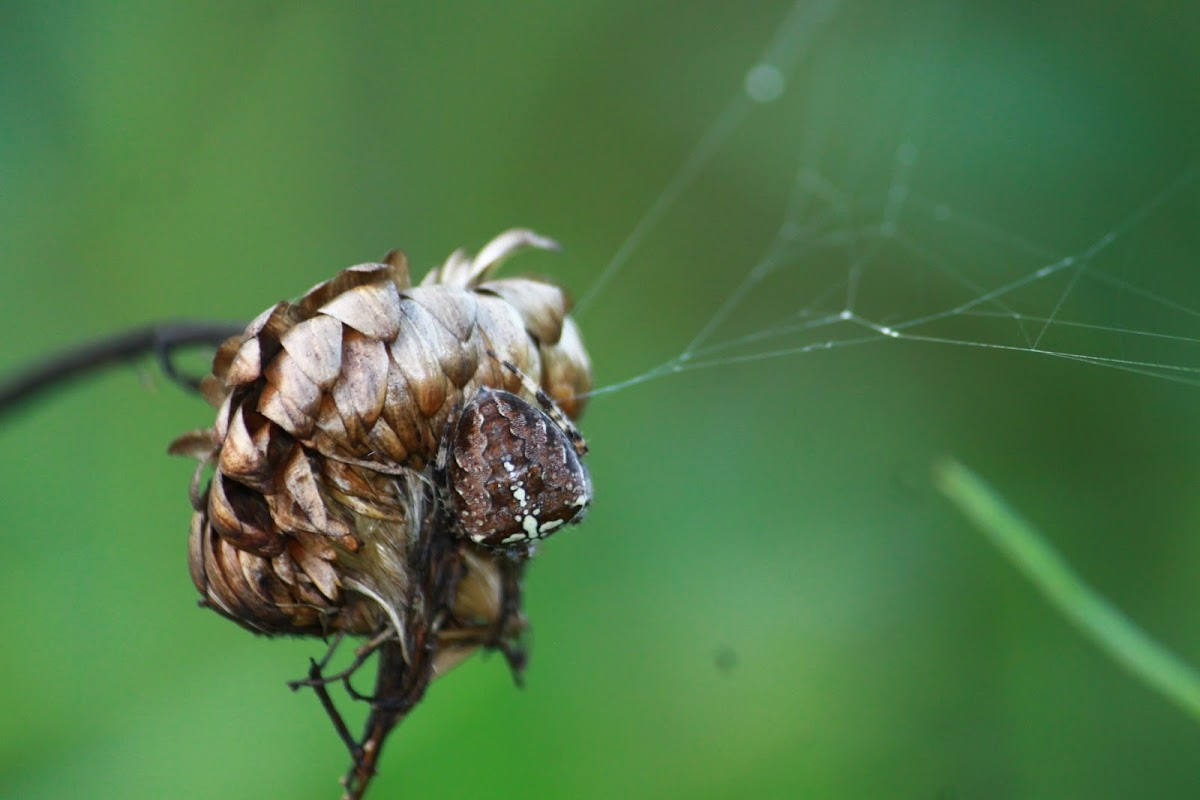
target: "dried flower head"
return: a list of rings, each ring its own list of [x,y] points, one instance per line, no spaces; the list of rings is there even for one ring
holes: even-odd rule
[[[567,417],[579,416],[591,381],[589,362],[563,290],[545,281],[526,278],[491,279],[500,262],[520,249],[557,247],[527,229],[502,233],[472,259],[459,250],[413,287],[404,255],[395,251],[382,263],[353,266],[294,301],[277,303],[219,349],[201,390],[218,411],[213,427],[183,435],[170,450],[197,457],[189,556],[191,572],[204,604],[256,633],[304,635],[355,634],[395,643],[410,706],[429,681],[481,646],[501,649],[517,671],[523,662],[518,639],[526,624],[520,608],[520,576],[536,539],[580,517],[590,498],[590,482],[579,458],[587,450]],[[369,735],[355,753],[361,763]]]

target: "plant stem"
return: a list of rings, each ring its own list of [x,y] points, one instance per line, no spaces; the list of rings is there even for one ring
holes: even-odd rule
[[[181,374],[175,368],[172,358],[175,349],[200,345],[217,346],[231,336],[242,333],[245,323],[171,321],[125,330],[104,338],[87,341],[39,360],[10,378],[0,382],[0,416],[27,404],[41,393],[92,372],[151,354],[156,355],[165,374],[174,381],[192,390],[198,389],[199,380]]]
[[[994,490],[966,467],[947,458],[934,466],[934,483],[1035,586],[1066,619],[1135,677],[1200,722],[1200,676],[1194,668],[1167,649],[1126,617],[1116,606],[1085,583],[1043,537]]]

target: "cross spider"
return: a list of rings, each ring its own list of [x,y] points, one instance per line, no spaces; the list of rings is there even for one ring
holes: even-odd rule
[[[544,538],[561,527],[581,521],[592,498],[590,477],[580,459],[588,449],[578,430],[548,396],[513,364],[500,359],[489,349],[488,354],[519,377],[525,389],[535,397],[541,409],[507,391],[484,386],[458,411],[450,416],[439,446],[433,470],[453,532],[485,547],[504,548]]]

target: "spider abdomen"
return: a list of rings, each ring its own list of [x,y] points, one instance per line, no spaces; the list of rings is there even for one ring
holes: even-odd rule
[[[513,545],[546,537],[563,526],[581,520],[591,500],[591,481],[571,438],[551,416],[513,393],[484,387],[470,400],[455,420],[446,436],[445,475],[448,505],[459,532],[476,543],[489,546]]]

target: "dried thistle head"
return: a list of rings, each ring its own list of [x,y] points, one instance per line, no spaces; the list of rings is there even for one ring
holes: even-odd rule
[[[256,633],[297,635],[376,634],[391,625],[409,662],[417,661],[416,647],[428,649],[431,674],[439,674],[481,645],[513,652],[525,622],[520,610],[520,574],[536,539],[580,517],[590,498],[590,482],[578,458],[586,451],[566,417],[578,417],[591,384],[590,364],[563,290],[540,279],[491,277],[503,260],[525,247],[554,248],[554,243],[524,229],[499,235],[472,259],[460,250],[413,287],[404,255],[395,251],[382,263],[353,266],[292,302],[278,302],[220,348],[202,389],[217,410],[214,426],[179,437],[170,450],[200,458],[194,483],[189,562],[204,604]],[[517,529],[496,537],[476,514],[485,507],[501,511],[493,496],[509,500]],[[515,442],[522,447],[496,462],[495,455]],[[513,476],[519,461],[521,487]]]

